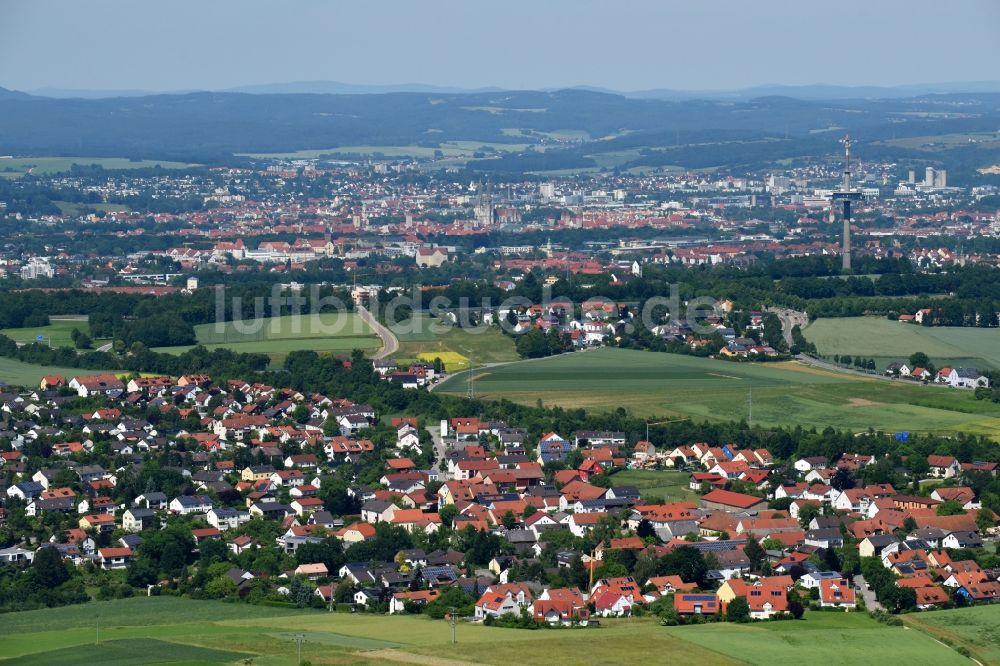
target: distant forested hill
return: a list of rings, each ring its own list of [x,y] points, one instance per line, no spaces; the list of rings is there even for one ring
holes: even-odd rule
[[[477,168],[505,171],[543,170],[608,164],[592,157],[596,153],[616,153],[624,166],[755,164],[783,158],[836,152],[836,140],[847,130],[863,142],[967,132],[996,132],[1000,127],[1000,94],[937,95],[905,99],[816,101],[769,96],[743,101],[638,99],[591,91],[461,93],[307,94],[200,93],[96,99],[51,99],[0,89],[0,150],[1,154],[115,156],[213,162],[238,153],[282,152],[350,146],[418,146],[434,148],[447,141],[475,141],[530,145],[500,158],[471,163]],[[880,156],[918,156],[911,147],[880,146]],[[550,143],[544,154],[531,146],[541,143]],[[938,154],[932,158],[946,164],[947,155]]]

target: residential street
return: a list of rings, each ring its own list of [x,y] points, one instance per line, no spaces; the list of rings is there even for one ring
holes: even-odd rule
[[[441,436],[441,430],[440,425],[426,426],[426,428],[431,435],[434,443],[434,452],[435,458],[438,464],[447,457],[448,447]]]
[[[857,574],[853,579],[857,592],[861,594],[865,602],[866,608],[870,610],[884,610],[883,606],[878,602],[874,591],[868,589],[867,584],[863,576]]]

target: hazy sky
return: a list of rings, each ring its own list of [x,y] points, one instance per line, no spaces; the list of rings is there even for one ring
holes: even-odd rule
[[[590,85],[626,90],[660,87],[684,89],[729,89],[768,83],[878,85],[1000,79],[1000,3],[996,0],[757,0],[363,0],[0,0],[0,86],[28,90],[42,87],[151,90],[218,89],[250,84],[328,79],[361,84],[421,83],[469,87],[529,88]]]

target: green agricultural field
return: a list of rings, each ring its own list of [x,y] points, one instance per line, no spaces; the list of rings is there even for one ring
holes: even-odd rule
[[[821,318],[808,325],[803,332],[806,338],[815,344],[819,353],[826,356],[843,355],[874,357],[884,365],[895,360],[905,361],[910,354],[920,351],[925,352],[937,366],[954,365],[958,362],[972,363],[983,368],[1000,368],[1000,328],[938,327],[928,327],[873,317],[852,317],[848,318]]]
[[[246,658],[248,654],[206,648],[153,639],[120,639],[92,645],[76,646],[29,655],[2,661],[7,666],[74,666],[85,663],[92,664],[113,664],[117,666],[129,666],[147,664],[202,664],[229,663]]]
[[[424,315],[417,316],[390,327],[401,343],[395,356],[398,362],[407,363],[418,359],[433,360],[435,354],[441,354],[442,360],[447,360],[449,356],[458,361],[446,366],[446,372],[460,371],[468,368],[467,358],[471,355],[473,363],[478,367],[484,364],[515,362],[518,358],[513,338],[505,335],[496,327],[479,327],[472,329],[450,327]],[[457,359],[456,354],[463,358]]]
[[[372,330],[358,315],[351,313],[324,313],[308,315],[276,317],[261,319],[259,323],[252,321],[200,325],[195,327],[196,338],[209,349],[228,348],[236,352],[259,353],[267,354],[277,359],[293,351],[312,350],[319,352],[348,352],[354,349],[372,350],[381,347],[381,341]],[[192,346],[179,346],[156,349],[168,353],[182,353]]]
[[[592,664],[619,662],[625,655],[629,664],[722,665],[750,664],[775,665],[810,663],[837,654],[837,663],[866,664],[902,663],[951,665],[967,662],[955,652],[918,631],[879,624],[862,614],[809,613],[804,620],[743,625],[722,624],[664,628],[654,619],[602,620],[600,628],[531,631],[495,628],[461,622],[457,627],[458,644],[452,644],[450,624],[418,616],[383,616],[262,607],[241,604],[159,597],[137,598],[5,615],[0,637],[0,653],[5,663],[61,666],[65,664],[96,663],[121,665],[182,663],[189,664],[239,663],[247,657],[257,666],[277,666],[295,663],[295,634],[303,635],[302,657],[318,664],[425,664],[434,666]],[[100,644],[95,645],[98,620],[100,624]]]
[[[508,364],[477,371],[476,393],[483,397],[506,398],[523,403],[606,410],[622,407],[639,416],[723,421],[749,419],[751,395],[753,424],[848,429],[859,432],[872,428],[885,431],[970,432],[1000,438],[1000,406],[988,401],[977,401],[970,392],[892,382],[851,374],[817,369],[795,362],[757,364],[733,362],[671,354],[607,348]],[[466,373],[461,373],[440,384],[437,390],[459,394],[466,392]]]
[[[718,624],[668,628],[664,630],[672,635],[747,663],[775,666],[798,666],[814,661],[809,655],[821,655],[818,660],[833,664],[850,664],[854,666],[883,666],[887,662],[902,664],[933,664],[937,666],[969,664],[968,660],[950,648],[917,631],[880,624],[861,613],[825,612],[811,612],[801,621],[768,622],[742,625]]]
[[[458,140],[441,142],[439,147],[404,145],[385,146],[367,145],[344,146],[320,149],[310,149],[284,153],[263,153],[245,154],[251,157],[265,159],[319,159],[323,158],[342,159],[354,156],[362,156],[375,159],[394,159],[407,158],[428,160],[436,158],[435,168],[448,164],[460,166],[473,158],[475,153],[494,151],[498,153],[521,151],[527,148],[530,144],[524,143],[504,143],[492,141]]]
[[[631,663],[644,664],[662,663],[661,655],[668,651],[676,664],[720,663],[725,665],[738,663],[668,634],[651,621],[607,622],[603,629],[551,632],[492,628],[462,622],[457,629],[459,644],[452,645],[449,623],[418,616],[386,616],[289,610],[207,601],[195,601],[164,597],[141,597],[109,602],[94,602],[83,606],[36,611],[7,615],[0,636],[0,654],[17,664],[118,663],[126,665],[146,663],[235,663],[243,655],[252,655],[254,665],[275,666],[294,663],[295,634],[303,634],[302,658],[325,664],[440,664],[447,666],[566,663],[565,654],[585,642],[591,658],[585,663],[597,663],[611,659],[624,641],[640,647]],[[107,659],[120,641],[129,641],[138,654],[122,655],[122,662]],[[66,662],[67,651],[79,648],[81,659]],[[99,618],[101,646],[94,646]],[[203,648],[219,651],[215,654],[193,652]]]
[[[964,646],[971,652],[971,656],[985,664],[1000,664],[1000,607],[994,605],[907,615],[903,618],[907,625],[928,634],[937,639],[955,646]]]
[[[68,346],[73,346],[71,335],[74,328],[89,335],[89,322],[85,319],[65,319],[51,318],[48,326],[41,327],[23,328],[0,329],[0,333],[12,339],[18,343],[30,343],[36,341],[37,336],[41,335],[46,338],[45,342],[48,343],[50,338],[53,347]]]
[[[0,175],[15,177],[28,173],[51,174],[69,171],[74,164],[83,166],[98,165],[106,169],[128,169],[151,168],[158,165],[165,169],[182,169],[200,166],[196,164],[156,160],[140,160],[134,161],[127,158],[87,157],[19,157],[21,158],[0,159]]]
[[[205,324],[194,327],[199,342],[208,343],[252,342],[263,340],[306,339],[323,339],[341,337],[375,337],[374,331],[357,315],[352,313],[324,313],[298,316],[285,316],[218,324]]]
[[[10,385],[38,388],[41,378],[45,375],[63,375],[67,380],[77,375],[84,375],[119,372],[110,370],[97,370],[37,365],[26,363],[10,358],[0,357],[0,382]]]
[[[426,146],[383,146],[363,145],[345,146],[323,149],[302,150],[288,153],[273,153],[247,154],[247,156],[266,159],[316,159],[327,157],[363,156],[373,158],[400,159],[398,158],[431,159],[439,149],[445,158],[466,158],[471,157],[475,149],[446,143],[442,145],[440,149]],[[476,145],[490,145],[469,142]]]
[[[1000,147],[1000,131],[994,132],[955,133],[925,136],[909,137],[882,141],[883,144],[898,147],[931,152],[935,152],[963,147],[972,147],[986,149],[992,149]]]
[[[661,498],[667,501],[675,501],[696,500],[698,496],[696,492],[689,490],[689,474],[685,472],[665,470],[624,470],[614,473],[611,477],[613,487],[632,486],[639,488],[641,497],[645,499],[650,497]]]
[[[128,206],[117,204],[97,203],[93,204],[77,203],[65,201],[54,201],[53,203],[58,206],[63,214],[72,215],[78,215],[82,210],[91,209],[101,212],[119,212],[128,211]]]

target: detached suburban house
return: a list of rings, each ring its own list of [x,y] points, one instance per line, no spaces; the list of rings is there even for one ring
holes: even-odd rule
[[[965,368],[953,368],[947,379],[947,383],[954,388],[972,389],[989,387],[989,379],[977,370],[973,368],[963,367]]]
[[[104,375],[98,375],[74,377],[69,383],[69,388],[76,390],[80,397],[86,397],[94,395],[117,395],[125,391],[125,384],[114,375],[108,374]]]
[[[125,569],[131,561],[133,553],[131,549],[127,548],[104,548],[97,550],[101,568],[106,569]]]
[[[846,610],[855,608],[855,591],[845,579],[834,579],[820,581],[820,602],[822,607],[838,607]]]
[[[196,513],[206,513],[213,508],[212,500],[207,496],[180,496],[173,499],[169,505],[169,510],[173,513],[181,515],[186,515]]]
[[[680,615],[713,615],[717,613],[719,609],[719,601],[715,594],[709,593],[683,593],[674,595],[674,609]]]
[[[519,614],[522,608],[527,608],[531,606],[534,597],[527,585],[523,583],[502,585],[493,585],[487,588],[476,603],[475,608],[475,617],[479,619],[489,617],[498,618],[505,614]]]
[[[957,475],[961,469],[960,465],[956,458],[952,456],[930,455],[927,458],[930,475],[936,478],[951,478]]]

